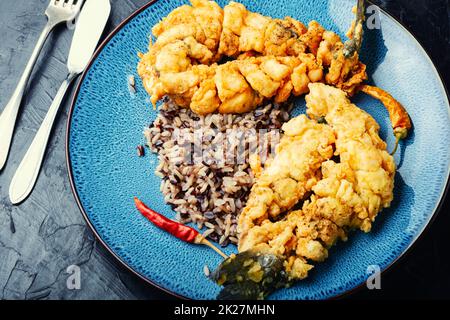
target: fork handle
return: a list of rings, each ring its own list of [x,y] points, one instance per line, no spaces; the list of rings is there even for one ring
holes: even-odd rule
[[[25,155],[16,171],[11,183],[9,191],[10,199],[13,204],[17,204],[25,200],[31,192],[34,186],[38,176],[45,153],[50,134],[57,114],[63,99],[68,88],[77,75],[77,73],[70,73],[62,84],[55,97],[37,133]]]
[[[25,90],[28,81],[34,66],[45,42],[49,34],[55,26],[55,22],[48,21],[40,36],[16,88],[12,95],[12,96],[0,115],[0,170],[2,169],[7,159],[18,112]]]

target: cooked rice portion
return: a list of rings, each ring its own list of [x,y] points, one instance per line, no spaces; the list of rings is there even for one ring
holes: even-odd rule
[[[205,229],[203,235],[224,246],[230,243],[237,243],[237,217],[246,203],[254,178],[249,163],[249,155],[259,153],[262,163],[274,149],[279,139],[281,125],[289,119],[290,107],[270,104],[259,108],[252,112],[240,115],[222,114],[216,113],[203,116],[196,115],[188,109],[180,108],[170,101],[166,101],[161,108],[159,114],[152,125],[144,131],[150,150],[158,154],[159,164],[155,172],[162,179],[160,188],[165,200],[177,213],[177,219],[183,223],[195,222],[198,228]]]

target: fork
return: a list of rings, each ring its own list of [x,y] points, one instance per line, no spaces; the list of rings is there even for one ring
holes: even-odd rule
[[[45,12],[48,21],[40,36],[16,88],[10,100],[0,115],[0,171],[3,168],[8,157],[16,120],[23,96],[30,76],[37,59],[46,40],[51,31],[58,25],[62,23],[71,21],[75,19],[79,12],[84,0],[51,0]]]

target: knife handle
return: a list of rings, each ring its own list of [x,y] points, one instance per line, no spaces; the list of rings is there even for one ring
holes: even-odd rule
[[[5,107],[3,111],[0,115],[0,170],[2,169],[6,162],[9,152],[17,116],[27,83],[42,48],[49,34],[55,26],[55,23],[49,21],[42,32],[30,58],[15,90],[7,105]]]
[[[62,101],[69,86],[77,74],[72,72],[64,81],[58,91],[40,127],[37,133],[25,155],[15,173],[11,183],[9,191],[10,199],[13,204],[17,204],[26,199],[31,192],[37,179],[42,163],[47,145],[54,122]]]

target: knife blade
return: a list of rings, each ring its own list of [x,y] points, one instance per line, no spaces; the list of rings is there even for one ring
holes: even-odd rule
[[[109,0],[87,0],[81,12],[77,23],[69,53],[68,61],[67,63],[69,71],[81,73],[86,67],[90,61],[105,27],[109,16],[111,8]]]
[[[110,14],[111,8],[109,0],[87,0],[81,11],[75,30],[69,53],[67,64],[68,70],[68,74],[57,93],[35,137],[16,171],[10,185],[9,192],[10,199],[13,204],[18,204],[26,199],[33,189],[39,174],[47,145],[55,119],[62,101],[69,86],[77,76],[85,70],[96,48],[105,27]]]

